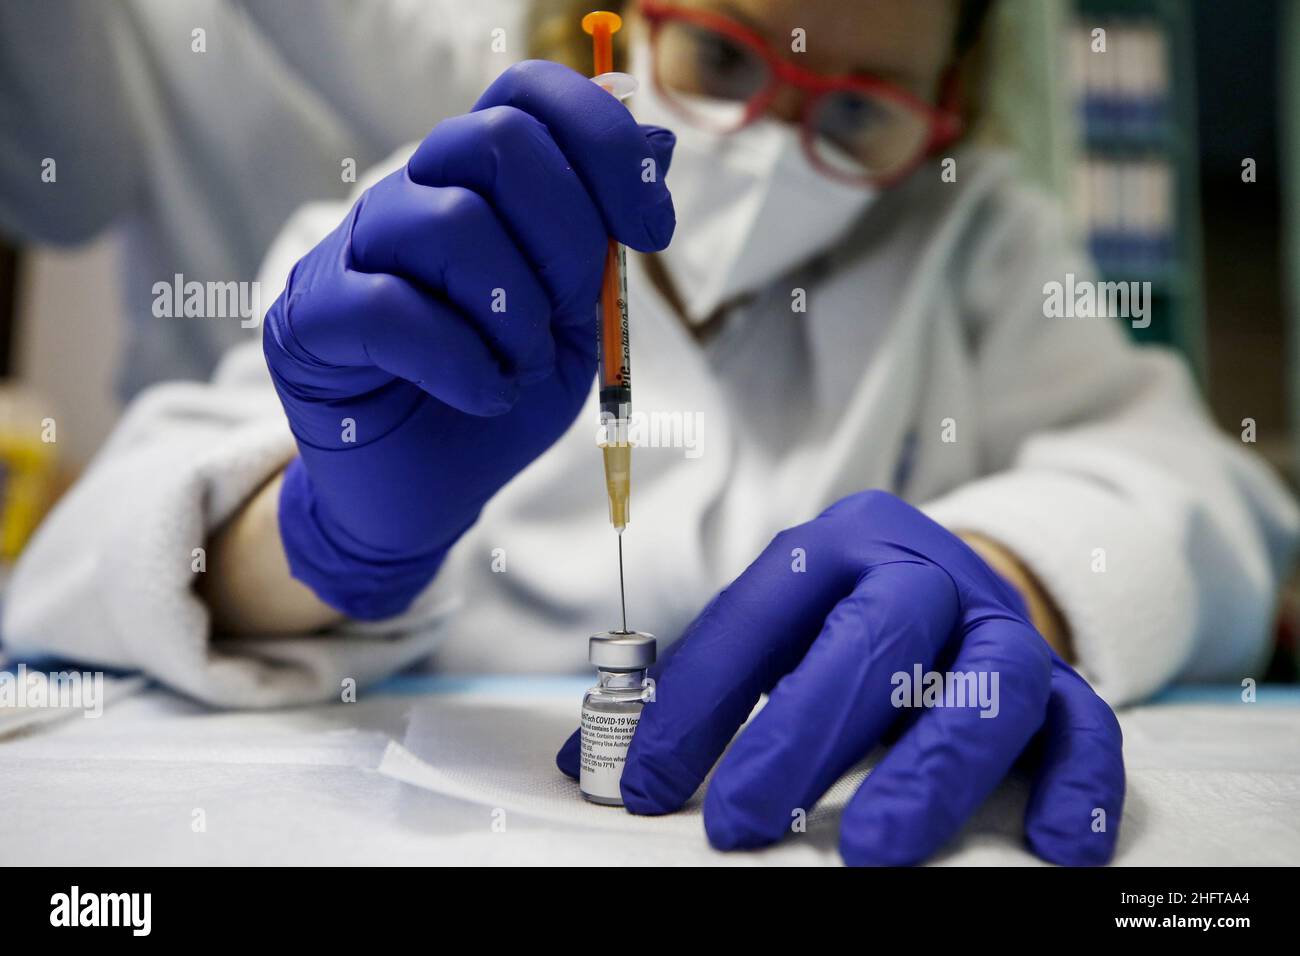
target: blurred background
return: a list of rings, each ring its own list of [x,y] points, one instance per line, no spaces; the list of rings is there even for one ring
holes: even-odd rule
[[[1235,435],[1253,420],[1259,449],[1295,487],[1300,473],[1299,401],[1300,349],[1300,217],[1296,213],[1300,175],[1300,0],[1001,0],[992,23],[999,67],[993,81],[992,110],[998,127],[1021,151],[1029,174],[1063,199],[1102,271],[1115,279],[1151,281],[1156,301],[1151,326],[1133,334],[1186,354],[1219,425]],[[4,477],[0,556],[12,557],[48,502],[84,467],[111,429],[122,407],[113,380],[125,340],[117,236],[111,233],[77,248],[16,247],[0,236],[0,450]],[[58,443],[33,442],[31,418],[56,420]],[[1098,28],[1105,30],[1106,55],[1090,55]]]

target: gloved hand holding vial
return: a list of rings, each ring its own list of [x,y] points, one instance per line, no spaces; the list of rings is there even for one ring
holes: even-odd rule
[[[954,836],[978,805],[1018,763],[1034,780],[1023,823],[1028,845],[1043,859],[1072,866],[1105,863],[1114,851],[1125,786],[1119,725],[1107,704],[1034,632],[1021,597],[966,544],[904,502],[881,491],[846,497],[811,522],[782,532],[742,575],[718,595],[673,647],[655,680],[653,699],[638,717],[619,787],[620,800],[633,814],[658,815],[678,811],[714,770],[702,807],[709,841],[720,850],[764,847],[784,838],[801,810],[806,816],[838,778],[885,740],[898,738],[848,803],[840,822],[840,852],[849,864],[904,865],[922,861]],[[902,694],[899,674],[910,680],[916,670],[986,675],[986,684],[972,689],[970,705],[917,708],[921,692]],[[556,757],[561,771],[599,787],[586,769],[588,714],[584,706],[583,723]],[[623,648],[598,651],[593,637],[592,660],[633,665],[649,660]],[[795,547],[817,557],[803,573],[791,574],[790,553]],[[768,703],[732,742],[763,694]],[[1100,830],[1086,826],[1100,811],[1111,824]],[[616,802],[603,788],[601,802]]]

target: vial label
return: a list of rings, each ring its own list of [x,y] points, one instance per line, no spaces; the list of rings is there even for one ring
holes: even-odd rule
[[[640,717],[640,708],[616,712],[600,711],[583,708],[581,715],[581,742],[580,789],[589,796],[621,804],[620,783],[628,749]]]

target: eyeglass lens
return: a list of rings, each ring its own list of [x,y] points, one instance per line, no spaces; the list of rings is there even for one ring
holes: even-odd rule
[[[662,89],[686,119],[719,132],[730,132],[744,123],[749,103],[769,89],[773,81],[772,70],[762,54],[746,42],[699,24],[677,19],[662,21],[656,34],[654,67]],[[910,164],[925,146],[930,128],[926,116],[888,98],[860,91],[840,90],[821,95],[808,118],[813,152],[822,163],[847,176],[886,177]]]

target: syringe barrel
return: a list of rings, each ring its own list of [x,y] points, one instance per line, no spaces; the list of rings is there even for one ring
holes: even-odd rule
[[[621,532],[627,524],[629,511],[631,459],[629,436],[631,404],[630,355],[625,248],[613,238],[608,241],[600,299],[597,304],[599,401],[602,432],[601,440],[611,523]],[[616,13],[595,11],[583,18],[582,29],[593,37],[594,81],[621,102],[636,89],[636,80],[624,74],[614,73],[612,35],[621,28],[622,20]]]
[[[627,300],[626,255],[623,245],[614,240],[609,240],[597,317],[600,396],[602,413],[608,411],[618,417],[618,405],[630,406],[631,395],[629,334]]]

